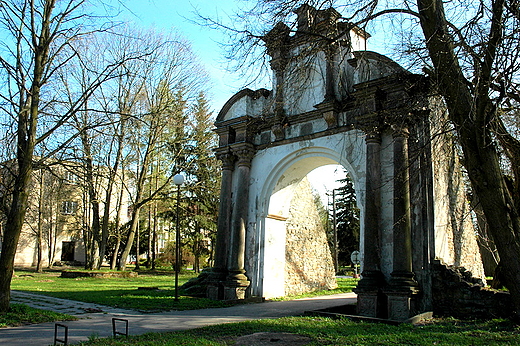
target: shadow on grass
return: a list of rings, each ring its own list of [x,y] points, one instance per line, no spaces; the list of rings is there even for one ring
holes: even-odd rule
[[[175,301],[175,291],[170,289],[160,290],[130,290],[109,290],[65,292],[43,291],[38,291],[30,292],[40,295],[71,300],[97,304],[119,308],[139,311],[146,313],[151,313],[176,310],[176,311],[202,309],[207,308],[219,308],[231,306],[232,304],[221,301],[217,301],[204,298],[198,298],[180,295],[178,301]]]
[[[519,335],[518,327],[506,320],[476,321],[460,321],[452,319],[436,320],[427,324],[415,326],[408,324],[393,326],[382,324],[359,322],[354,322],[347,319],[334,319],[319,317],[289,317],[273,320],[264,320],[218,325],[180,332],[151,334],[120,340],[106,339],[85,344],[93,345],[234,345],[237,337],[260,332],[282,332],[309,336],[313,341],[308,345],[499,345],[518,345]]]

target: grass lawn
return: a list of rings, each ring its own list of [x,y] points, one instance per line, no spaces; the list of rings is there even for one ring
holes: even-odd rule
[[[181,296],[178,302],[174,302],[174,273],[170,272],[141,272],[137,277],[127,278],[59,278],[60,272],[50,272],[38,273],[27,271],[16,271],[12,281],[11,289],[36,293],[49,296],[99,304],[116,307],[138,310],[146,312],[153,312],[169,310],[186,310],[228,306],[228,303],[201,298],[196,298]],[[347,292],[351,292],[357,283],[356,279],[338,279],[338,289],[299,296],[284,299],[292,299],[300,297]],[[195,276],[193,273],[179,275],[179,286]],[[160,290],[139,290],[138,287],[156,287]]]
[[[17,270],[13,278],[11,288],[15,290],[20,290],[60,298],[100,304],[115,307],[131,309],[147,312],[153,312],[169,310],[184,310],[227,306],[224,302],[214,301],[208,299],[185,297],[181,296],[178,302],[174,301],[175,294],[174,287],[174,274],[170,272],[141,272],[137,277],[127,278],[60,278],[61,273],[52,271],[41,273]],[[179,287],[195,275],[191,273],[179,275]],[[148,290],[138,289],[141,287],[158,288],[158,290]]]
[[[234,345],[237,337],[260,332],[282,332],[303,335],[311,338],[311,345],[484,345],[520,345],[520,332],[519,328],[507,320],[475,321],[462,321],[451,319],[439,319],[434,322],[416,326],[408,324],[393,326],[383,324],[360,322],[354,322],[347,319],[334,319],[318,317],[288,317],[272,320],[263,320],[219,325],[180,332],[166,333],[153,333],[140,336],[121,339],[105,339],[89,341],[82,345],[145,345],[149,346],[184,345]]]
[[[282,332],[302,335],[312,339],[310,345],[520,345],[520,328],[507,320],[473,321],[462,321],[454,319],[435,319],[427,323],[416,326],[405,324],[397,326],[318,317],[288,317],[274,320],[264,320],[226,324],[173,333],[155,333],[126,338],[90,340],[83,345],[233,345],[238,337],[260,332]],[[173,273],[142,273],[136,278],[89,278],[67,279],[58,277],[60,273],[50,272],[41,274],[24,271],[16,271],[11,288],[52,296],[127,308],[149,311],[213,307],[223,303],[210,300],[182,297],[177,306],[173,300],[174,294]],[[64,316],[43,312],[20,305],[13,304],[13,314],[1,315],[0,326],[59,320],[63,320]],[[335,293],[350,292],[358,281],[354,279],[338,279],[339,288],[325,293]],[[159,287],[159,291],[138,290],[138,287]],[[181,285],[194,275],[180,275]],[[324,294],[323,292],[304,295],[308,296]],[[287,299],[299,298],[304,296],[284,298]]]
[[[35,309],[22,304],[11,304],[10,311],[5,314],[0,314],[0,329],[9,326],[18,326],[26,324],[30,324],[59,321],[76,320],[76,318],[68,315],[45,310]]]

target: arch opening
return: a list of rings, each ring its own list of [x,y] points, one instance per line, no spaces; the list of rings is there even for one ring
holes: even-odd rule
[[[257,294],[267,298],[271,298],[336,287],[334,259],[334,254],[329,235],[319,210],[320,206],[327,212],[328,208],[327,193],[339,186],[337,180],[346,177],[346,173],[352,178],[356,187],[360,186],[359,180],[351,165],[334,152],[323,148],[307,148],[306,152],[281,161],[266,181],[262,199],[267,201],[262,219],[263,243],[260,247]],[[358,208],[362,211],[361,198],[357,198]]]

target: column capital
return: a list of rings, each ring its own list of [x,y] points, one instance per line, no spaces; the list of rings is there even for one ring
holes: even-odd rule
[[[372,128],[364,132],[366,133],[365,142],[368,144],[372,143],[377,144],[381,144],[381,133],[379,129],[377,128]]]
[[[392,127],[393,132],[392,134],[393,138],[402,137],[408,138],[409,136],[409,129],[407,125],[408,124],[392,124],[391,129]]]
[[[250,143],[240,143],[240,144],[231,148],[233,154],[237,157],[239,166],[246,166],[250,167],[251,166],[251,162],[253,158],[255,155],[255,151],[254,146]]]
[[[230,151],[226,151],[224,152],[218,152],[215,154],[217,159],[221,161],[222,163],[222,170],[233,170],[234,168],[234,164],[236,160],[236,156]]]

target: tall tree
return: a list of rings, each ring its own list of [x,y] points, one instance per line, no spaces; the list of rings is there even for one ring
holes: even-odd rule
[[[194,223],[193,227],[188,227],[192,231],[189,237],[193,253],[195,260],[194,267],[196,271],[200,271],[200,260],[203,255],[211,255],[207,239],[214,239],[216,230],[216,217],[218,214],[218,200],[220,185],[219,165],[212,151],[217,145],[216,134],[212,131],[213,125],[212,113],[210,110],[208,102],[204,93],[200,93],[191,108],[191,143],[189,152],[192,159],[190,160],[191,164],[188,170],[190,177],[190,185],[187,187],[191,195],[190,202],[190,210],[192,214],[190,218]]]
[[[172,187],[172,179],[175,174],[186,168],[190,159],[185,150],[187,139],[186,128],[187,120],[186,109],[188,100],[194,99],[200,90],[205,90],[207,83],[207,76],[194,57],[189,44],[178,36],[166,36],[151,32],[149,36],[159,43],[158,48],[148,59],[143,59],[141,69],[134,71],[142,82],[140,93],[139,109],[132,113],[130,137],[132,142],[131,149],[134,159],[135,184],[133,189],[132,212],[129,231],[124,249],[122,253],[118,267],[123,270],[138,230],[139,214],[142,207],[155,200],[162,195],[168,195]],[[159,184],[155,185],[155,179],[159,179]]]
[[[161,84],[156,91],[159,95],[156,95],[158,103],[154,104],[149,104],[145,103],[143,106],[145,111],[144,115],[134,127],[131,132],[134,139],[133,144],[133,150],[136,160],[134,175],[132,209],[129,230],[124,250],[122,252],[119,262],[118,269],[122,270],[126,270],[126,262],[132,248],[136,234],[139,242],[138,228],[139,230],[140,212],[142,207],[154,200],[163,190],[169,187],[169,183],[178,168],[174,166],[174,170],[170,167],[166,168],[166,180],[153,191],[147,191],[147,187],[151,187],[151,184],[145,184],[150,177],[150,168],[154,162],[154,158],[159,152],[165,148],[165,140],[164,135],[167,131],[166,129],[171,126],[174,118],[182,118],[184,106],[178,106],[184,104],[183,98],[174,98],[170,90],[165,84]],[[139,259],[139,244],[136,245],[136,264]],[[179,108],[181,113],[175,111]]]
[[[79,88],[85,88],[91,78],[91,71],[95,71],[97,66],[122,61],[115,71],[115,78],[100,88],[90,98],[84,109],[73,117],[73,125],[80,134],[78,140],[71,143],[70,158],[82,163],[83,187],[86,191],[88,205],[90,209],[85,231],[86,269],[99,269],[103,261],[107,246],[110,217],[115,215],[113,208],[118,190],[124,189],[123,182],[118,175],[124,157],[125,135],[132,109],[139,101],[144,83],[137,72],[142,66],[141,61],[152,55],[161,43],[153,39],[145,32],[141,33],[126,26],[120,26],[109,32],[74,43],[76,50],[82,55],[77,64],[66,71],[65,81]],[[124,57],[137,53],[142,58],[124,61]],[[69,95],[77,91],[68,89]]]
[[[7,180],[11,182],[3,197],[6,225],[4,229],[2,249],[0,256],[0,312],[8,311],[10,299],[10,287],[16,250],[27,208],[30,184],[33,172],[34,151],[37,146],[48,147],[47,155],[53,155],[65,143],[70,142],[77,134],[69,136],[59,131],[85,103],[95,89],[112,76],[115,65],[104,66],[94,76],[85,92],[77,92],[72,103],[64,106],[60,85],[57,73],[77,57],[77,52],[71,48],[71,43],[86,34],[96,32],[101,26],[99,12],[97,16],[89,16],[89,2],[80,0],[13,0],[0,2],[0,25],[2,29],[0,84],[0,104],[2,115],[4,148],[8,149],[3,158],[10,176]],[[44,164],[45,157],[37,159]]]
[[[357,208],[356,195],[353,183],[349,176],[347,174],[346,178],[339,180],[341,186],[336,191],[336,221],[338,244],[338,260],[341,265],[348,265],[350,262],[350,254],[354,251],[359,250],[360,230],[359,209]]]

